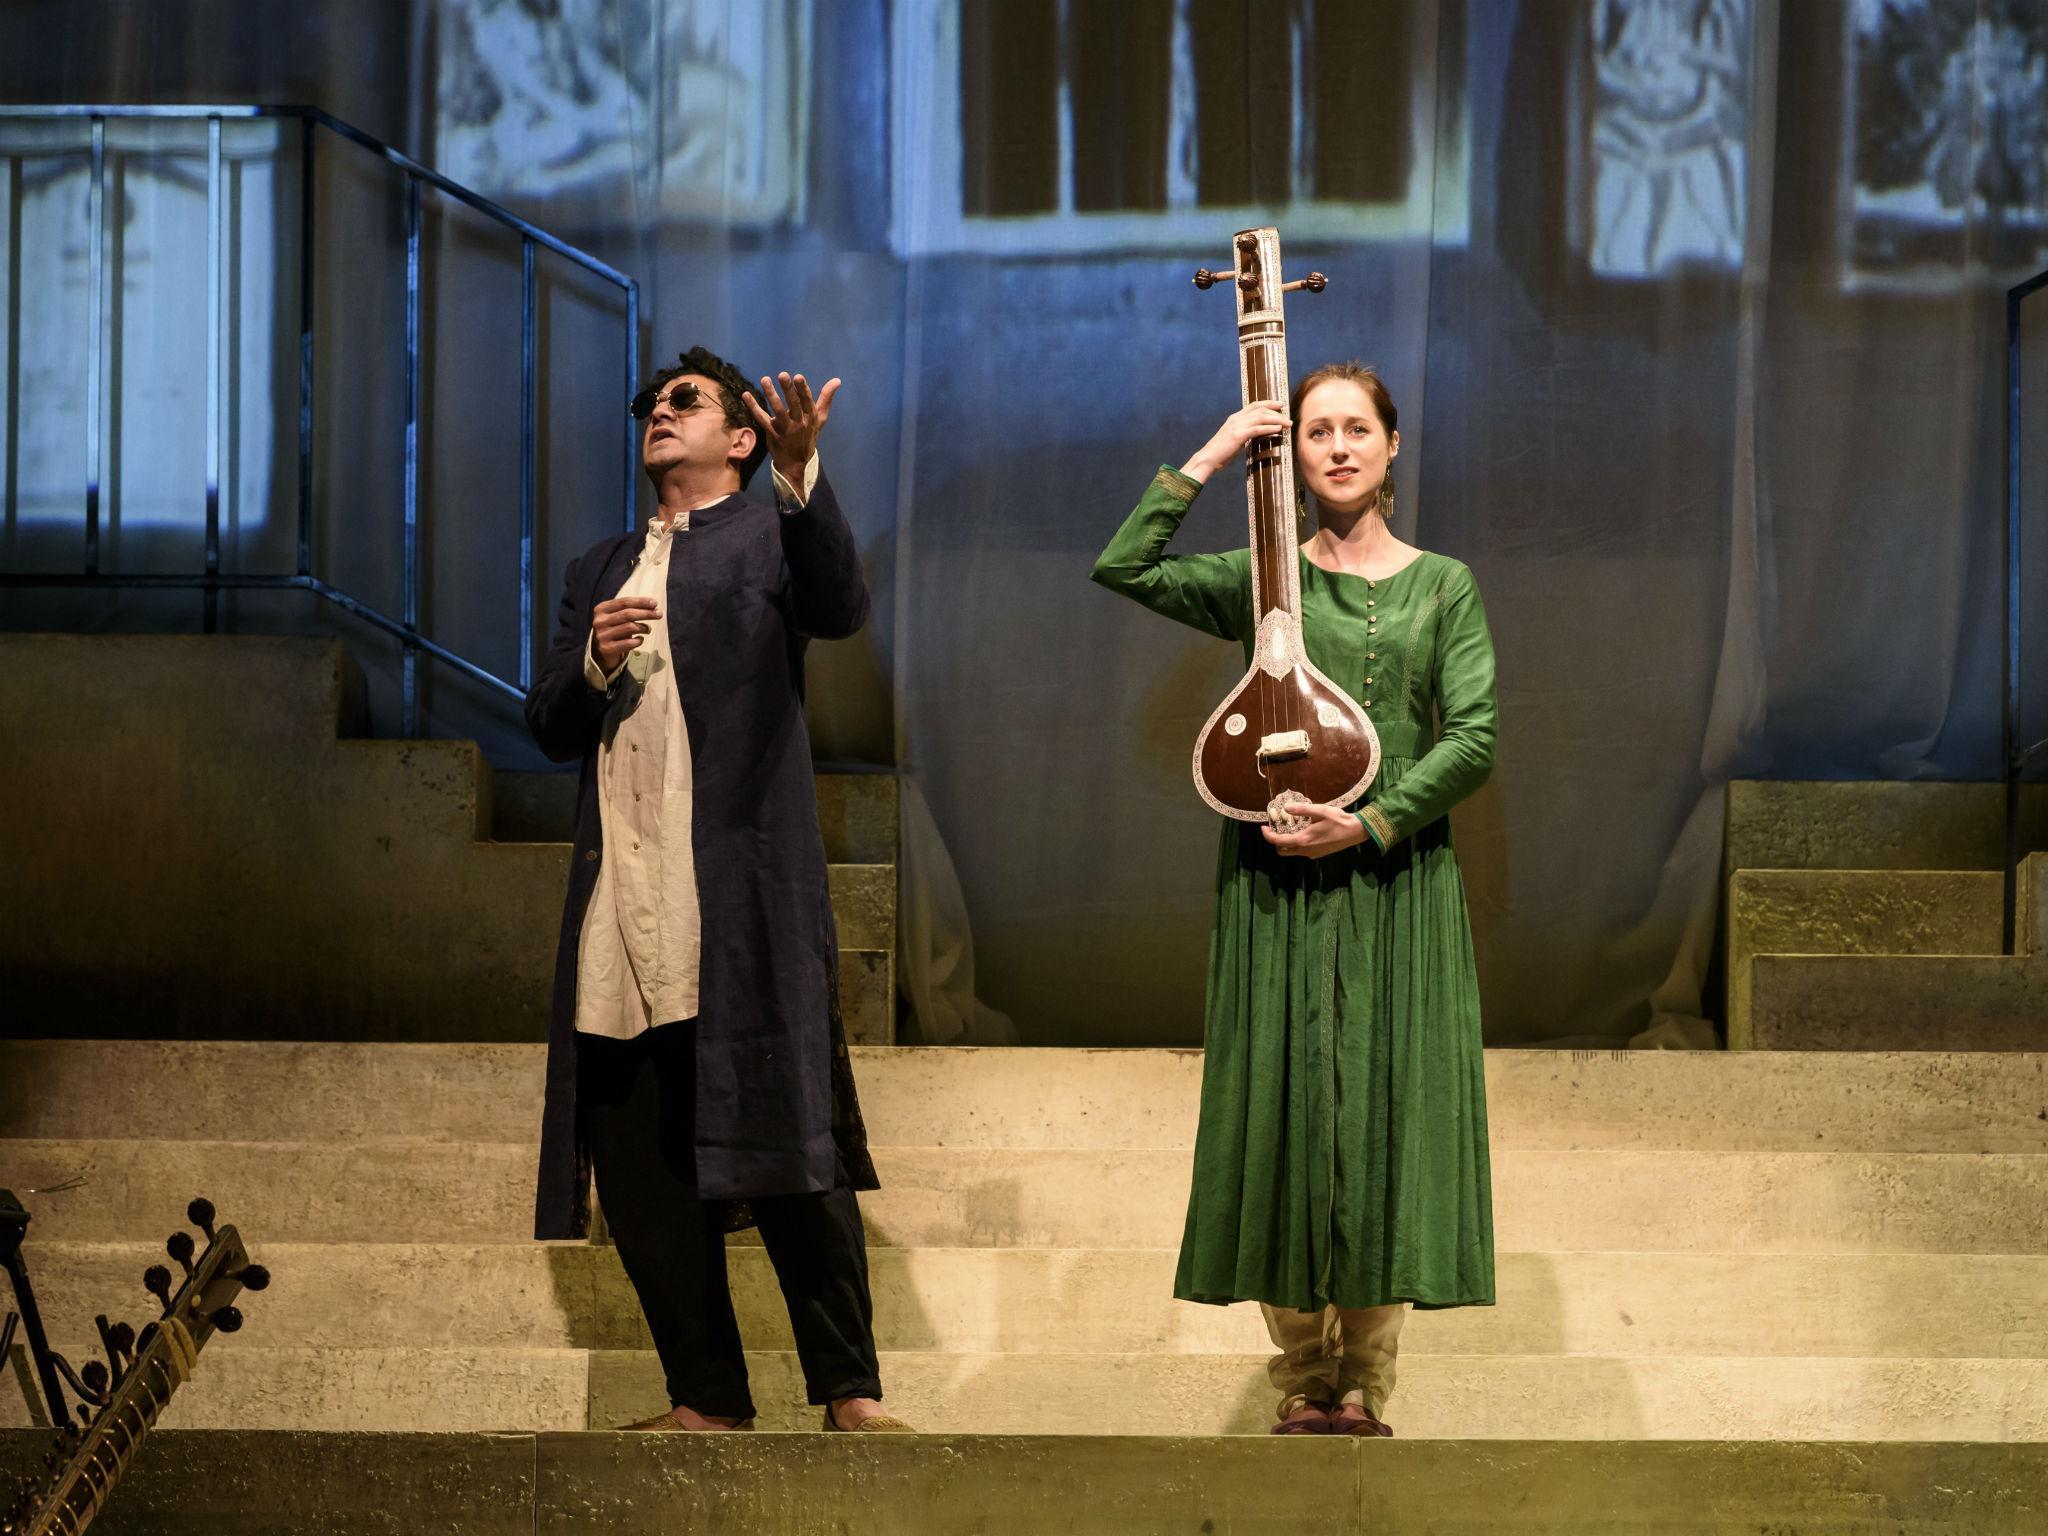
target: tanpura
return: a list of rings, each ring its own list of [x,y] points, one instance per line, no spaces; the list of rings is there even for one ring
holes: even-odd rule
[[[1283,831],[1300,825],[1293,808],[1312,803],[1347,805],[1364,793],[1379,769],[1380,739],[1362,707],[1309,661],[1302,638],[1297,502],[1290,426],[1278,436],[1254,439],[1245,449],[1254,635],[1251,667],[1209,718],[1194,745],[1193,770],[1197,791],[1212,808],[1237,820],[1269,822]],[[1202,290],[1228,280],[1236,291],[1242,402],[1286,401],[1289,393],[1282,294],[1303,288],[1319,294],[1327,283],[1319,272],[1294,282],[1282,282],[1278,231],[1266,226],[1237,234],[1234,271],[1198,270],[1193,281]]]

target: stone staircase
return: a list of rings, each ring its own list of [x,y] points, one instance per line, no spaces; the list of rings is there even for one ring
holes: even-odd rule
[[[28,1255],[58,1347],[88,1355],[92,1312],[147,1316],[137,1277],[192,1193],[208,1193],[275,1274],[242,1332],[212,1345],[116,1500],[107,1531],[974,1531],[2038,1531],[2048,1494],[2048,1056],[1986,1053],[1489,1053],[1501,1304],[1411,1319],[1389,1443],[1267,1438],[1266,1342],[1254,1308],[1198,1308],[1169,1299],[1201,1058],[1182,1051],[860,1049],[855,1060],[885,1188],[864,1198],[888,1401],[928,1433],[889,1444],[814,1434],[650,1438],[585,1432],[658,1410],[664,1395],[633,1296],[608,1246],[526,1241],[541,1048],[524,1044],[34,1040],[0,1043],[0,1170],[34,1210]],[[765,1429],[812,1429],[773,1276],[760,1249],[740,1243],[731,1267]],[[25,1466],[39,1441],[1,1426],[0,1471]],[[20,1399],[0,1393],[0,1426],[22,1424]]]
[[[0,883],[0,1022],[8,1030],[161,1038],[542,1040],[566,877],[575,774],[495,774],[473,742],[363,739],[362,679],[339,641],[289,638],[0,634],[0,719],[30,723],[34,750],[0,753],[0,806],[8,807],[8,880]],[[883,1045],[895,1039],[895,781],[890,774],[821,774],[817,786],[841,947],[841,987],[850,1038]]]
[[[1704,1056],[1499,1052],[1491,1054],[1501,1305],[1413,1317],[1392,1421],[1410,1438],[2048,1441],[2048,1057],[1975,1055]],[[79,1298],[50,1328],[83,1353],[94,1311],[125,1295],[191,1193],[207,1192],[276,1275],[244,1334],[215,1348],[166,1423],[206,1429],[561,1431],[621,1423],[666,1406],[634,1300],[608,1247],[527,1242],[541,1053],[529,1046],[31,1041],[0,1046],[0,1164],[15,1187],[82,1186],[33,1198],[30,1259],[49,1298]],[[884,1189],[864,1199],[890,1403],[936,1434],[1258,1434],[1270,1416],[1264,1332],[1254,1308],[1209,1309],[1170,1300],[1200,1057],[1175,1051],[897,1050],[863,1049],[857,1062]],[[758,1248],[735,1252],[735,1284],[766,1429],[811,1428],[777,1289]]]
[[[1754,782],[1729,785],[1727,844],[1727,1039],[1730,1049],[1871,1050],[2048,1050],[2048,855],[2027,854],[2019,873],[2015,955],[2002,953],[2004,789],[1996,783]],[[2048,847],[2048,800],[2031,786],[2022,797],[2022,847]]]
[[[855,1064],[884,1188],[864,1199],[888,1403],[928,1432],[909,1439],[793,1433],[656,1437],[590,1433],[663,1407],[660,1376],[632,1293],[609,1246],[528,1241],[542,1070],[539,1013],[564,875],[565,781],[491,773],[467,744],[365,742],[346,655],[311,642],[0,637],[0,708],[36,729],[35,747],[0,759],[13,878],[1,894],[0,1176],[33,1210],[27,1254],[57,1347],[88,1358],[94,1313],[147,1318],[139,1277],[194,1194],[206,1193],[275,1275],[240,1333],[212,1344],[95,1532],[910,1532],[1207,1531],[2040,1533],[2048,1522],[2048,1042],[2009,1051],[1489,1052],[1500,1305],[1412,1318],[1387,1442],[1273,1439],[1258,1313],[1171,1300],[1201,1065],[1198,1052],[857,1048]],[[1730,972],[1743,971],[1746,1045],[1813,1043],[1820,1014],[1791,1006],[1778,967],[1823,958],[1850,990],[1908,960],[2031,967],[1996,950],[1995,863],[1955,855],[1988,826],[1975,786],[1928,786],[1886,822],[1782,785],[1756,791],[1730,823]],[[887,777],[822,777],[819,802],[862,1034],[890,1040],[895,816]],[[811,1430],[781,1301],[762,1251],[741,1240],[731,1265],[765,1430]],[[1915,1046],[1995,1015],[1969,980],[1924,995]],[[42,1447],[18,1395],[0,1386],[0,1475],[27,1469]]]

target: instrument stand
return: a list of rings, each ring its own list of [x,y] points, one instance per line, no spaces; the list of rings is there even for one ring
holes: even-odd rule
[[[0,1189],[0,1268],[4,1268],[12,1284],[17,1313],[10,1313],[0,1333],[0,1353],[13,1358],[11,1342],[17,1314],[25,1332],[29,1352],[33,1357],[42,1390],[40,1400],[26,1371],[17,1364],[17,1374],[33,1420],[53,1427],[69,1421],[69,1412],[58,1373],[55,1357],[49,1347],[21,1250],[30,1215],[11,1190]]]

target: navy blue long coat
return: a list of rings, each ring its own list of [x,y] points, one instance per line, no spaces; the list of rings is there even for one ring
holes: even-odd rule
[[[703,1197],[728,1200],[830,1189],[842,1158],[854,1188],[876,1188],[846,1054],[839,1004],[836,937],[803,703],[805,650],[809,639],[849,637],[865,623],[870,603],[855,541],[822,475],[805,507],[786,514],[736,495],[692,512],[671,556],[664,609],[693,759],[693,838],[701,921],[700,1015],[688,1028],[697,1038],[696,1173]],[[576,830],[554,982],[535,1222],[537,1239],[575,1237],[588,1231],[586,1162],[578,1129],[575,1010],[580,932],[603,854],[595,766],[607,696],[591,688],[582,670],[594,606],[622,589],[645,541],[645,529],[604,540],[568,566],[556,635],[524,706],[533,737],[552,761],[582,760]]]

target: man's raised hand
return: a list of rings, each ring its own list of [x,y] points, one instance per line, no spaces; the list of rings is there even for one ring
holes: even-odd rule
[[[773,379],[762,375],[760,397],[749,391],[743,396],[767,441],[774,468],[801,492],[805,472],[842,381],[832,377],[814,396],[804,375],[782,372]]]

